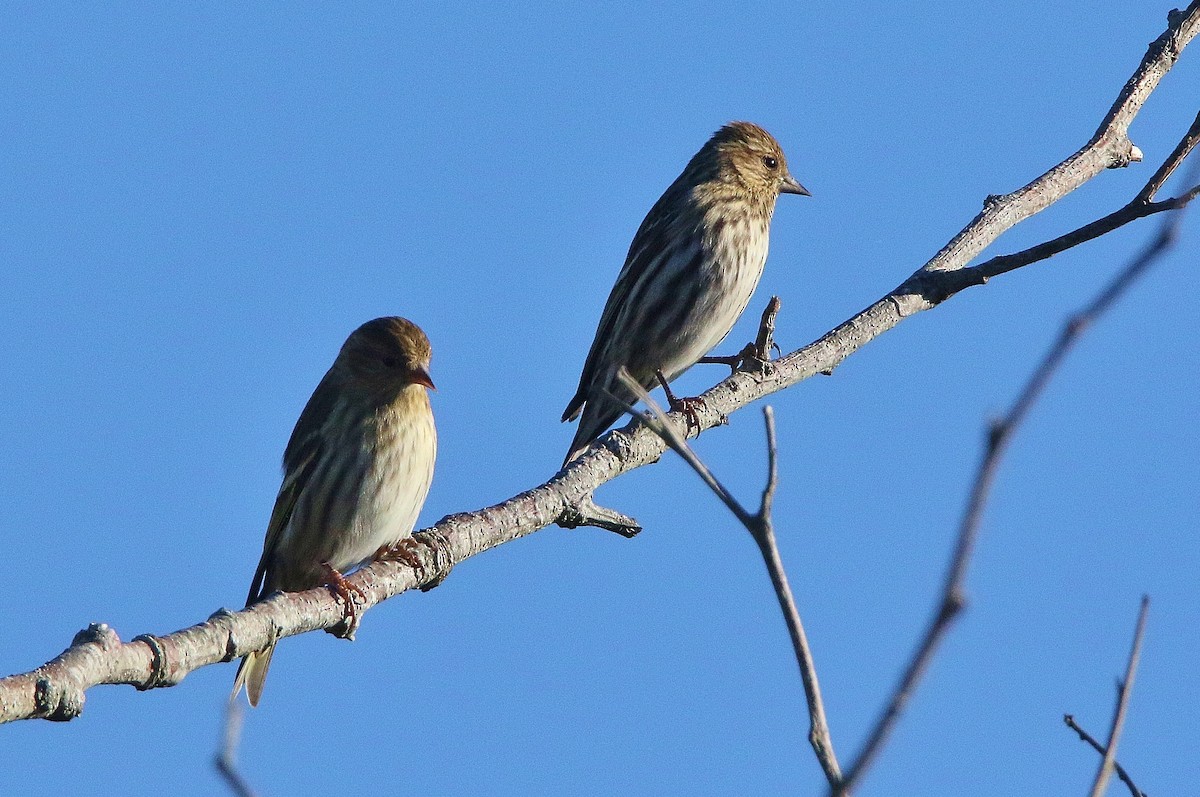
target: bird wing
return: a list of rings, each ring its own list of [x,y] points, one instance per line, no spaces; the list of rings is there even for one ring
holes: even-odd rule
[[[337,381],[332,368],[326,374],[304,408],[288,442],[283,458],[284,478],[275,502],[267,530],[262,553],[252,581],[247,600],[247,606],[265,596],[268,569],[275,557],[276,550],[291,519],[298,497],[303,491],[322,456],[327,436],[321,431],[331,415],[336,404],[338,391]]]
[[[561,421],[574,420],[578,417],[592,390],[599,371],[608,364],[607,350],[621,341],[624,335],[620,332],[633,297],[643,289],[655,267],[655,262],[670,256],[668,250],[674,234],[670,208],[678,205],[673,196],[678,192],[674,183],[658,200],[644,219],[633,239],[623,267],[607,300],[582,372],[578,388],[563,414]]]

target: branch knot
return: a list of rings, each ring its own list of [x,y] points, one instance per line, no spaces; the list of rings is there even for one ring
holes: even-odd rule
[[[135,637],[131,642],[141,642],[147,645],[151,651],[152,659],[150,675],[145,682],[134,684],[139,691],[145,691],[164,686],[175,685],[172,681],[168,680],[168,661],[167,654],[162,641],[152,634],[142,634]]]
[[[121,643],[119,637],[111,627],[104,623],[93,623],[76,634],[72,641],[72,647],[81,646],[87,644],[94,644],[105,650],[113,649]]]

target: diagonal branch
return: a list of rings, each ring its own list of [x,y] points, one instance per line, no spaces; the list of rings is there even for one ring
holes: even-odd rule
[[[649,409],[648,415],[640,415],[630,406],[628,412],[640,419],[685,460],[750,533],[759,548],[773,585],[790,634],[803,682],[810,719],[809,741],[831,787],[837,787],[843,779],[834,750],[822,700],[815,664],[807,638],[776,542],[771,511],[778,480],[777,449],[773,409],[769,406],[764,408],[768,450],[768,477],[757,513],[748,512],[693,451],[672,421],[636,380],[623,367],[618,375],[625,387],[634,393]]]
[[[772,362],[774,367],[763,373],[738,372],[706,393],[699,416],[702,430],[749,403],[832,369],[858,349],[913,314],[930,309],[963,289],[983,281],[978,274],[963,274],[969,263],[1004,231],[1035,214],[1109,168],[1128,164],[1135,154],[1127,130],[1143,104],[1200,29],[1200,0],[1193,0],[1185,10],[1171,13],[1166,30],[1149,48],[1091,140],[1083,148],[1024,187],[1008,195],[989,197],[983,210],[933,258],[898,287],[815,342]],[[82,630],[64,654],[32,671],[0,679],[0,723],[27,718],[70,720],[81,712],[86,690],[100,684],[130,684],[141,690],[174,685],[197,668],[235,659],[284,637],[321,629],[340,628],[343,609],[326,589],[315,590],[277,595],[240,612],[220,611],[203,623],[163,636],[143,635],[125,643],[104,623]],[[417,535],[430,547],[419,551],[423,567],[415,569],[398,562],[374,562],[351,578],[366,596],[360,614],[376,603],[409,590],[432,584],[464,559],[550,525],[584,501],[601,484],[657,460],[667,446],[654,432],[635,423],[608,435],[547,482],[493,506],[447,517]]]
[[[1089,797],[1101,797],[1105,792],[1113,770],[1118,743],[1122,732],[1131,693],[1138,666],[1149,606],[1149,596],[1143,596],[1136,626],[1133,642],[1124,677],[1118,686],[1118,700],[1101,764]]]
[[[221,746],[214,758],[214,766],[236,797],[256,797],[256,793],[239,771],[236,760],[236,754],[240,738],[244,710],[241,703],[232,697],[227,703]]]
[[[1195,185],[1178,196],[1159,201],[1152,200],[1168,177],[1178,168],[1200,139],[1200,112],[1175,149],[1137,195],[1124,207],[1106,216],[1052,240],[1013,254],[999,256],[964,270],[967,274],[976,274],[983,281],[1045,259],[1113,231],[1135,220],[1158,213],[1183,208],[1200,193],[1200,185]]]
[[[625,368],[621,367],[617,377],[649,408],[649,416],[640,415],[632,406],[627,406],[626,411],[634,417],[638,418],[664,440],[668,446],[682,457],[735,516],[741,523],[749,528],[757,522],[757,517],[746,510],[727,488],[712,474],[710,470],[689,447],[683,434],[674,425],[667,414],[653,399],[645,389],[628,372]]]

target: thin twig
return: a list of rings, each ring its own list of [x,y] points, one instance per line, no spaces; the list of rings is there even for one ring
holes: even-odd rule
[[[770,360],[771,349],[780,350],[774,339],[776,319],[781,309],[781,299],[777,296],[772,296],[762,314],[758,332],[755,343],[755,347],[759,357],[764,363]]]
[[[1006,415],[990,426],[985,451],[977,472],[944,585],[940,603],[889,702],[878,719],[862,750],[849,768],[841,787],[832,789],[834,797],[847,793],[874,760],[927,668],[940,641],[965,603],[964,583],[968,566],[978,537],[983,511],[1007,444],[1084,330],[1096,321],[1175,241],[1184,211],[1182,207],[1166,217],[1149,245],[1081,311],[1068,319],[1059,337],[1040,363]],[[1168,160],[1171,172],[1180,164],[1177,155],[1184,149],[1182,143]],[[1166,177],[1161,168],[1148,185],[1158,187]],[[1200,168],[1199,164],[1189,169],[1188,183],[1194,183]],[[1196,124],[1184,140],[1195,138]],[[1196,144],[1193,139],[1186,149]]]
[[[1101,744],[1077,723],[1073,715],[1067,714],[1063,718],[1065,724],[1077,734],[1081,740],[1085,742],[1102,755],[1105,753],[1105,746]],[[1125,783],[1131,793],[1132,797],[1149,797],[1146,793],[1136,786],[1131,777],[1121,765],[1114,760],[1113,766],[1120,779]]]
[[[649,416],[638,413],[632,406],[626,405],[627,412],[641,419],[690,465],[707,485],[736,517],[743,524],[752,523],[754,519],[753,515],[746,511],[728,489],[721,484],[707,467],[691,450],[684,437],[670,420],[667,414],[638,382],[622,366],[618,375],[622,382],[646,405],[650,412]]]
[[[1103,758],[1089,797],[1101,797],[1105,792],[1113,770],[1117,749],[1127,712],[1129,700],[1138,666],[1149,606],[1149,597],[1144,595],[1142,598],[1132,646],[1124,677],[1118,687],[1118,700]]]
[[[756,340],[747,344],[737,355],[723,356],[703,356],[697,362],[703,364],[722,364],[728,366],[734,374],[741,368],[765,373],[771,370],[771,351],[780,349],[774,339],[775,324],[782,305],[779,296],[772,296],[762,314]]]
[[[222,736],[222,744],[214,759],[214,765],[234,794],[238,797],[256,797],[256,793],[238,771],[236,755],[239,744],[244,710],[240,702],[231,698],[227,703],[225,723]]]
[[[749,513],[693,451],[669,417],[636,380],[623,367],[619,374],[621,381],[650,409],[647,415],[639,414],[630,406],[627,411],[640,418],[685,460],[750,533],[760,550],[777,596],[793,645],[802,677],[810,719],[809,741],[831,787],[836,787],[841,781],[841,772],[833,746],[823,705],[815,664],[807,638],[775,539],[771,512],[778,479],[777,450],[773,410],[769,406],[764,408],[768,451],[768,478],[757,513]]]
[[[777,482],[777,450],[773,408],[767,405],[764,409],[768,447],[768,481],[764,490],[758,518],[760,524],[757,530],[750,528],[751,533],[758,544],[784,615],[800,669],[810,716],[809,740],[831,787],[840,782],[842,776],[834,750],[821,695],[815,664],[803,625],[789,584],[776,541],[773,524],[772,508]]]

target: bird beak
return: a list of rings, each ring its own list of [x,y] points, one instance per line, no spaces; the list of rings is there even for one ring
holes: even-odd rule
[[[811,196],[810,192],[789,174],[781,179],[780,193],[784,193],[795,194],[805,196]]]
[[[436,387],[426,368],[418,366],[412,373],[411,378],[413,383],[420,385],[432,390],[436,390]]]

